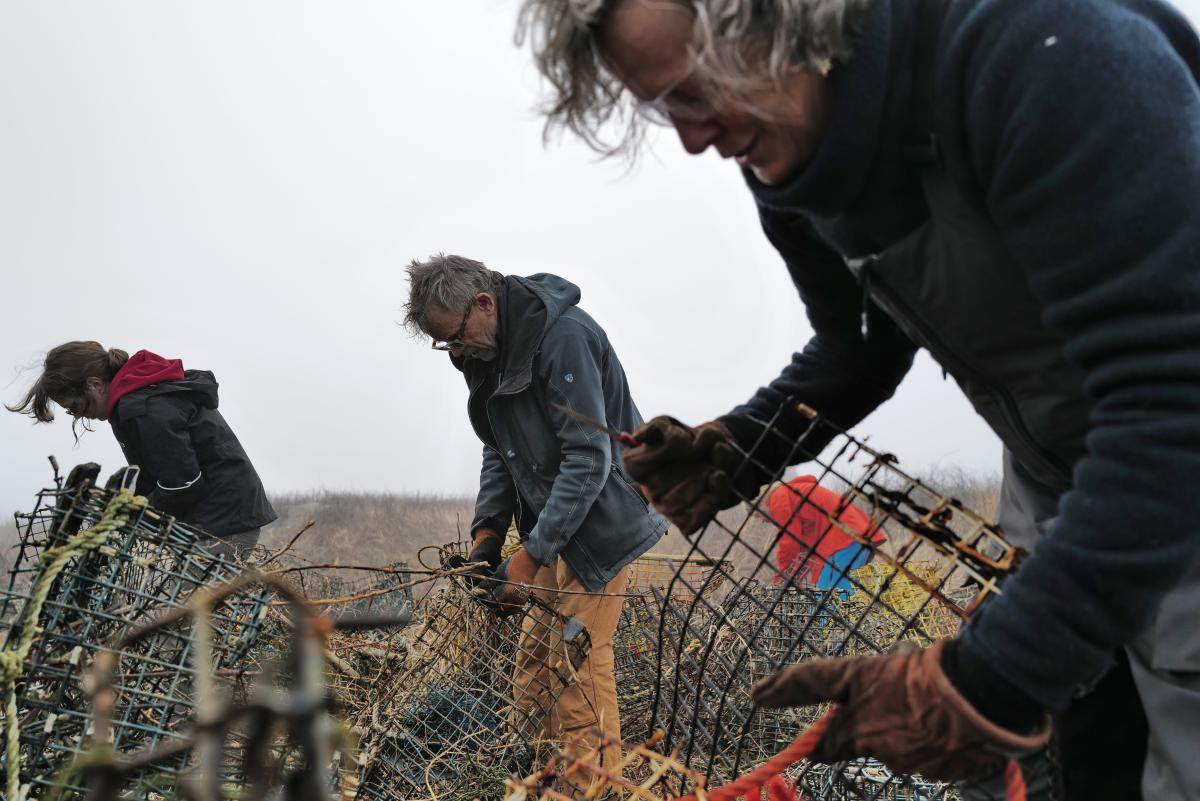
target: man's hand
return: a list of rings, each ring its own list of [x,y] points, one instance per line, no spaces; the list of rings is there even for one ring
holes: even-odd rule
[[[491,529],[481,527],[476,530],[472,546],[465,558],[456,554],[445,561],[446,568],[455,569],[473,565],[472,570],[459,574],[472,589],[483,579],[491,575],[500,564],[503,538]]]
[[[541,566],[531,557],[523,546],[501,563],[490,577],[483,579],[473,591],[476,596],[483,600],[501,617],[522,611],[528,599],[529,591]]]
[[[501,553],[503,541],[503,537],[490,529],[482,527],[476,529],[472,547],[468,555],[468,562],[481,562],[487,565],[489,569],[494,570],[501,563]]]
[[[954,688],[939,665],[945,640],[927,649],[885,655],[815,660],[783,668],[754,686],[752,699],[767,708],[808,705],[832,700],[840,705],[812,755],[812,760],[829,763],[865,756],[877,757],[896,773],[918,773],[930,779],[950,781],[987,776],[1001,771],[1007,758],[1041,749],[1051,737],[1049,717],[1038,732],[1017,735],[988,721]]]
[[[749,498],[756,494],[758,485],[750,470],[737,470],[744,460],[735,446],[732,435],[722,423],[713,420],[692,429],[672,417],[658,416],[634,430],[633,436],[643,444],[624,451],[624,463],[628,472],[641,486],[654,506],[686,535],[691,535],[709,521],[719,510],[733,506],[741,500],[734,490],[739,490]]]

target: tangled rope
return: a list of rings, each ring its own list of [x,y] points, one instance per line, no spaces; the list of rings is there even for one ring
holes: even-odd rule
[[[4,710],[6,745],[6,797],[15,801],[20,800],[20,732],[17,718],[16,687],[24,672],[24,664],[39,632],[37,621],[55,580],[72,558],[95,549],[104,543],[112,533],[127,525],[132,514],[146,507],[146,497],[136,496],[129,490],[122,490],[107,505],[100,519],[92,526],[80,532],[63,545],[48,548],[40,557],[47,565],[34,584],[25,613],[25,624],[16,647],[8,647],[0,653],[0,677],[6,698]]]
[[[702,797],[706,801],[734,801],[743,797],[750,801],[757,801],[765,788],[768,801],[798,801],[799,797],[795,789],[786,782],[781,774],[793,764],[808,757],[812,752],[835,716],[838,708],[834,705],[780,753],[730,783],[704,792]],[[1026,785],[1017,759],[1008,759],[1004,773],[1007,801],[1026,801]],[[700,801],[696,793],[673,800],[678,801]]]

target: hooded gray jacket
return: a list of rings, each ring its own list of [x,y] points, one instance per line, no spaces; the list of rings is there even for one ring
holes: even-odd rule
[[[577,305],[582,293],[576,285],[555,275],[505,276],[498,292],[499,354],[493,362],[451,358],[466,379],[470,391],[468,410],[471,423],[484,444],[480,486],[471,531],[484,526],[503,534],[515,517],[525,548],[538,564],[549,565],[560,555],[587,590],[598,591],[626,565],[651,548],[665,532],[668,523],[650,507],[624,471],[621,453],[606,433],[590,428],[553,407],[560,404],[621,430],[630,431],[643,421],[630,395],[625,373],[603,329]]]

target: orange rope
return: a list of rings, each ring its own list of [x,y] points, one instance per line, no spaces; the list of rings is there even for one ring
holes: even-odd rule
[[[793,787],[786,782],[780,775],[794,763],[809,756],[824,733],[837,711],[835,704],[784,750],[746,774],[725,785],[705,792],[705,801],[733,801],[744,796],[748,801],[760,799],[763,786],[767,788],[768,801],[796,801],[800,798]],[[1016,759],[1008,759],[1004,773],[1007,801],[1026,801],[1026,786],[1020,766]],[[698,801],[697,794],[674,799],[674,801]]]
[[[721,787],[706,791],[705,795],[706,801],[732,801],[743,796],[749,797],[752,792],[757,796],[762,785],[773,777],[777,776],[796,762],[807,757],[815,747],[838,709],[833,705],[827,712],[779,754],[764,762],[748,773]],[[682,798],[676,801],[698,801],[697,796],[693,794]]]
[[[1026,801],[1026,786],[1020,766],[1016,759],[1010,758],[1007,763],[1005,769],[1005,780],[1007,801]]]

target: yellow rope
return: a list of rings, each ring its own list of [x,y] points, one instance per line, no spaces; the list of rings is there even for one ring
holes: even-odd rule
[[[145,507],[147,503],[146,497],[132,495],[130,490],[122,490],[107,505],[100,520],[90,527],[80,532],[65,544],[47,549],[41,557],[46,566],[34,584],[26,610],[24,626],[17,646],[0,651],[0,677],[6,697],[4,712],[5,721],[7,798],[13,801],[19,800],[20,778],[19,726],[17,718],[16,686],[23,674],[25,661],[38,633],[38,619],[54,581],[73,557],[97,548],[115,531],[127,525],[132,513]]]

